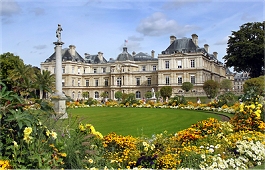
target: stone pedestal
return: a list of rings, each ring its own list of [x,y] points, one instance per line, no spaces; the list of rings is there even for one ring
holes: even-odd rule
[[[66,111],[66,99],[68,98],[64,97],[54,96],[51,98],[53,104],[54,104],[53,108],[55,113],[54,117],[57,119],[64,119],[68,118],[68,115]]]
[[[156,103],[157,99],[153,97],[149,99],[151,101],[155,103]]]

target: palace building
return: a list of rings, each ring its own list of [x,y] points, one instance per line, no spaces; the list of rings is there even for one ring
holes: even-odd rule
[[[170,36],[170,43],[166,49],[156,56],[153,49],[150,54],[141,52],[137,53],[133,52],[130,54],[126,46],[123,47],[123,51],[114,59],[110,58],[108,62],[104,57],[102,52],[98,52],[98,54],[92,55],[85,53],[83,58],[76,50],[76,46],[70,44],[69,48],[62,49],[62,87],[65,94],[75,100],[78,99],[83,99],[83,94],[86,93],[89,97],[100,100],[101,99],[100,95],[104,92],[108,94],[108,98],[115,99],[115,92],[120,91],[127,94],[134,93],[136,98],[139,99],[143,98],[146,92],[150,92],[153,87],[155,93],[165,86],[172,86],[172,96],[184,94],[181,88],[183,82],[191,82],[194,86],[191,92],[197,95],[205,96],[203,89],[203,83],[207,80],[212,79],[219,82],[226,77],[226,67],[217,58],[217,52],[209,53],[209,45],[205,44],[203,48],[198,46],[198,36],[193,33],[191,38],[184,38],[178,39],[174,36]],[[55,52],[41,64],[41,70],[48,70],[55,74]]]

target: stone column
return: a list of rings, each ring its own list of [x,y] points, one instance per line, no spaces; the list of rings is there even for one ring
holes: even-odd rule
[[[58,38],[58,42],[54,42],[55,46],[56,62],[55,70],[56,80],[56,91],[51,97],[52,102],[54,103],[54,107],[53,108],[55,112],[55,113],[54,117],[57,119],[63,119],[68,118],[68,115],[66,111],[66,96],[63,94],[62,89],[62,49],[63,42],[61,42],[61,33],[62,29],[60,25],[58,25],[58,28],[56,32],[56,37]]]

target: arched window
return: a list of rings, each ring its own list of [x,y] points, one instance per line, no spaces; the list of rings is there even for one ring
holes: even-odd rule
[[[76,98],[80,99],[81,97],[81,92],[79,90],[78,95],[78,97]]]
[[[136,91],[136,98],[141,98],[141,92],[140,91]]]
[[[75,99],[75,92],[73,90],[72,95],[72,99]]]
[[[99,98],[99,92],[96,91],[95,94],[95,98]]]

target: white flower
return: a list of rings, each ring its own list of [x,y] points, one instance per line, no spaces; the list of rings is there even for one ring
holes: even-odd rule
[[[213,147],[212,149],[211,147],[209,150],[210,153],[213,153],[214,151]]]

